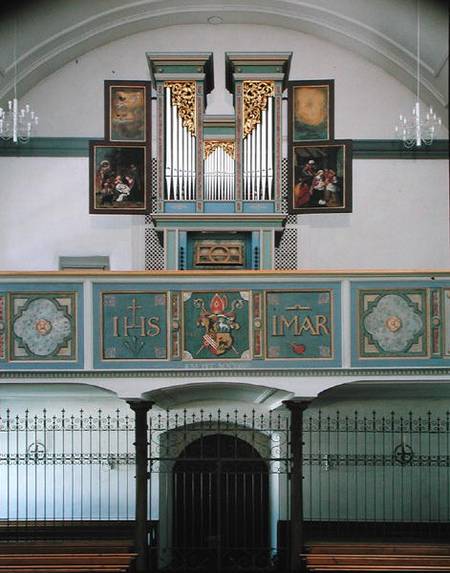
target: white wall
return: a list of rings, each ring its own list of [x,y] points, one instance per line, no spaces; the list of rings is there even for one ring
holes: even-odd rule
[[[176,26],[140,33],[94,50],[65,66],[32,89],[23,100],[33,105],[41,119],[38,136],[103,137],[103,79],[149,79],[145,51],[214,51],[215,89],[208,99],[208,113],[232,113],[232,96],[225,91],[224,51],[294,51],[290,79],[335,78],[335,138],[367,139],[391,138],[396,117],[412,106],[415,96],[394,78],[372,64],[348,51],[309,35],[277,27],[249,25],[212,25]],[[448,243],[448,167],[447,161],[428,161],[353,160],[354,213],[350,214],[307,215],[300,218],[300,267],[350,269],[362,268],[407,269],[447,267],[450,262]],[[142,230],[143,216],[88,215],[88,160],[84,158],[0,158],[0,270],[57,270],[58,255],[110,255],[112,269],[123,270],[141,268],[143,247]]]
[[[0,209],[0,268],[7,270],[58,270],[58,256],[109,255],[112,269],[127,270],[133,268],[132,238],[133,226],[136,217],[107,215],[97,216],[89,215],[88,192],[88,159],[82,158],[0,158],[0,171],[4,184],[0,190],[0,201],[3,205]]]
[[[353,160],[353,214],[303,215],[299,217],[300,238],[299,243],[300,268],[315,269],[422,269],[448,268],[450,263],[449,230],[448,161],[433,160]]]
[[[316,269],[418,269],[447,268],[450,264],[449,243],[448,161],[353,160],[353,214],[302,215],[299,219],[299,268]],[[137,240],[142,236],[143,216],[88,215],[88,160],[84,158],[0,158],[2,185],[0,189],[0,270],[57,270],[58,256],[109,255],[112,270],[138,269],[142,254],[137,247]]]
[[[310,35],[278,27],[243,25],[182,25],[144,32],[114,42],[90,52],[65,66],[32,89],[24,99],[31,103],[40,116],[39,136],[70,136],[103,137],[103,79],[150,79],[145,53],[163,51],[214,51],[215,90],[209,95],[207,113],[232,113],[232,97],[225,89],[224,58],[225,51],[293,51],[290,79],[335,78],[335,138],[367,139],[372,138],[390,138],[394,136],[393,126],[399,114],[409,111],[414,101],[414,95],[395,79],[376,66],[348,51]]]

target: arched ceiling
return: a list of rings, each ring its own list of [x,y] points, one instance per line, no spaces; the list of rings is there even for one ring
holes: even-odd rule
[[[411,90],[416,91],[416,0],[270,0],[63,0],[34,0],[11,3],[10,9],[3,2],[0,11],[0,102],[11,93],[17,63],[18,94],[24,93],[59,68],[75,58],[95,48],[135,33],[173,25],[207,23],[209,18],[219,16],[225,24],[246,23],[279,26],[311,34],[351,50],[390,73]],[[436,107],[446,123],[448,104],[448,18],[447,3],[440,0],[421,0],[421,94],[423,99]],[[14,57],[14,35],[15,21],[18,29],[16,57]],[[199,45],[199,51],[208,47]]]

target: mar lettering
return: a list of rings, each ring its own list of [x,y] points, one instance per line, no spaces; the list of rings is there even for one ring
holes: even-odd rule
[[[318,336],[329,335],[330,331],[328,325],[328,317],[321,314],[311,316],[307,315],[302,317],[299,313],[290,318],[289,318],[284,315],[272,315],[272,337],[283,337],[290,334],[296,336],[302,336],[305,334],[309,334],[312,336]]]

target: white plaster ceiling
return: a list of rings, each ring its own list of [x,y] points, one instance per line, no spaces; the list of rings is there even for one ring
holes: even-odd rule
[[[117,39],[143,31],[180,24],[207,24],[209,18],[219,16],[226,24],[241,23],[261,24],[283,27],[314,35],[355,52],[394,76],[411,90],[415,91],[416,69],[416,0],[229,0],[36,0],[19,2],[15,0],[9,9],[4,1],[0,10],[0,101],[11,93],[17,63],[18,93],[24,93],[57,69],[84,53]],[[448,16],[447,3],[440,0],[421,0],[421,95],[424,100],[434,105],[447,123],[448,95]],[[14,21],[18,28],[17,56],[14,60]],[[208,49],[199,42],[198,50]]]

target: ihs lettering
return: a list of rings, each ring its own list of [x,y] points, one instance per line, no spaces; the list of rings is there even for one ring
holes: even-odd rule
[[[295,336],[301,336],[304,334],[308,333],[312,336],[318,336],[329,335],[330,331],[328,325],[328,317],[324,315],[307,316],[303,317],[297,314],[290,319],[283,315],[274,315],[272,318],[272,337],[282,336],[286,336],[286,334],[292,334]]]
[[[128,337],[131,330],[133,335],[136,335],[143,337],[152,337],[157,336],[161,330],[159,324],[160,317],[153,317],[137,316],[137,311],[143,307],[137,305],[136,299],[133,297],[131,306],[127,307],[131,312],[131,319],[127,316],[120,317],[116,316],[112,317],[113,327],[113,337]]]

